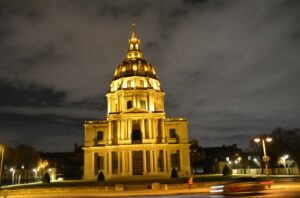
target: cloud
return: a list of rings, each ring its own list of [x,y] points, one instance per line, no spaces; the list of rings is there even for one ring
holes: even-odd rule
[[[61,117],[67,117],[67,120],[104,118],[106,114],[106,100],[104,96],[108,90],[115,68],[125,57],[127,49],[127,40],[130,35],[130,24],[134,20],[137,25],[137,35],[141,38],[143,55],[157,70],[162,86],[166,93],[166,112],[169,117],[185,117],[189,119],[190,137],[198,138],[200,144],[215,145],[216,142],[223,144],[245,142],[248,136],[243,134],[253,134],[269,131],[278,126],[289,128],[299,127],[300,97],[299,86],[300,62],[298,57],[300,50],[300,35],[299,16],[300,5],[298,1],[220,1],[216,0],[206,1],[136,1],[132,0],[122,1],[32,1],[23,2],[15,1],[0,1],[0,91],[2,96],[0,111],[6,114],[32,117],[44,115],[57,116],[57,126],[60,126]],[[56,129],[62,132],[74,130],[66,127]],[[78,140],[77,135],[69,140]],[[206,140],[209,133],[214,135]],[[48,129],[45,136],[52,133]],[[56,141],[54,137],[48,140]],[[226,138],[232,136],[237,138]]]
[[[283,1],[264,2],[254,1],[233,1],[224,5],[217,6],[215,2],[206,4],[204,9],[195,9],[177,23],[177,27],[172,32],[168,48],[163,50],[164,64],[171,66],[165,68],[160,74],[165,90],[173,94],[167,99],[176,100],[180,107],[168,111],[177,114],[182,113],[190,119],[191,131],[200,133],[207,134],[206,129],[199,131],[200,126],[195,124],[200,122],[203,127],[214,125],[221,129],[230,126],[240,127],[243,134],[243,128],[255,129],[257,125],[263,131],[268,131],[277,126],[294,127],[298,126],[300,108],[297,104],[300,94],[296,91],[299,87],[299,78],[295,77],[299,74],[299,61],[297,57],[299,38],[291,35],[298,35],[300,27],[297,23],[299,16],[299,5],[290,5]],[[172,71],[172,79],[170,75],[170,67]],[[234,117],[229,116],[233,114],[239,115]]]

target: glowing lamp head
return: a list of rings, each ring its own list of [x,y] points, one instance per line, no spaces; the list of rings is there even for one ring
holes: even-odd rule
[[[257,143],[260,142],[260,138],[256,138],[253,140]]]
[[[268,137],[266,139],[267,142],[271,142],[272,140],[272,138]]]

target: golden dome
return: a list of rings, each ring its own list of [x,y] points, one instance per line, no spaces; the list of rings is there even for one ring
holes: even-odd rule
[[[144,59],[142,57],[142,53],[140,50],[140,43],[141,45],[140,39],[136,38],[135,26],[133,23],[132,28],[132,35],[131,39],[128,40],[128,50],[127,57],[116,69],[114,75],[114,80],[124,77],[136,76],[149,77],[156,79],[158,79],[158,77],[154,68],[151,64]]]

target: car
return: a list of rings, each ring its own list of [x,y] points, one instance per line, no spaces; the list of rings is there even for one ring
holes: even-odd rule
[[[271,181],[261,179],[263,178],[247,177],[238,177],[240,178],[235,178],[223,184],[219,185],[211,186],[210,191],[212,193],[221,193],[225,194],[236,193],[248,192],[249,193],[254,192],[258,192],[265,189],[266,186],[271,184],[273,182]]]

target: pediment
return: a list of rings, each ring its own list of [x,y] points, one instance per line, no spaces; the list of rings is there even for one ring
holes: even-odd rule
[[[125,113],[150,113],[150,112],[144,109],[136,107],[133,107],[124,112]]]

